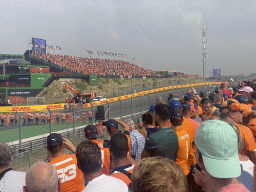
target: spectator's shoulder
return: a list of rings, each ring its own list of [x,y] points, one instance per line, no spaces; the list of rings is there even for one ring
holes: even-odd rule
[[[130,136],[130,132],[128,131],[124,131],[123,134],[126,135]]]

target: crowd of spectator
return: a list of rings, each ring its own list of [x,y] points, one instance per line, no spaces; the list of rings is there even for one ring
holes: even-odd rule
[[[68,191],[98,192],[102,191],[121,192],[125,191],[142,192],[185,192],[189,191],[196,192],[204,191],[209,192],[224,192],[235,191],[244,192],[253,191],[253,178],[256,160],[256,93],[254,81],[250,82],[242,82],[236,87],[231,87],[221,82],[221,87],[209,94],[199,93],[193,88],[181,99],[173,98],[171,94],[166,105],[163,98],[157,98],[156,105],[149,106],[149,111],[142,115],[142,121],[135,124],[131,118],[123,122],[115,119],[102,122],[111,140],[99,140],[99,131],[95,125],[88,125],[84,128],[85,140],[76,147],[67,139],[56,133],[50,134],[47,138],[47,153],[46,162],[39,162],[35,164],[25,173],[12,170],[12,152],[9,146],[0,144],[0,191],[24,191],[28,192],[41,191],[61,192]],[[64,154],[65,147],[71,154]],[[121,126],[124,132],[119,131]]]
[[[151,70],[140,67],[139,66],[125,61],[117,60],[113,60],[101,59],[93,58],[79,57],[65,55],[49,54],[51,53],[37,55],[39,54],[35,53],[34,52],[34,56],[42,59],[46,61],[49,61],[57,65],[67,69],[73,72],[80,73],[84,75],[90,75],[107,76],[105,75],[115,76],[122,75],[124,78],[131,77],[135,74],[135,76],[142,76],[144,77],[157,76],[157,74]]]

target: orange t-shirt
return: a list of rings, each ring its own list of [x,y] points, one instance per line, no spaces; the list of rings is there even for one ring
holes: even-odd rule
[[[245,125],[236,124],[238,127],[240,131],[241,135],[244,145],[244,146],[240,152],[238,153],[244,155],[248,157],[250,157],[250,152],[254,151],[256,149],[256,145],[253,135],[251,131],[248,127],[244,126]]]
[[[102,173],[107,174],[105,175],[109,175],[110,165],[110,155],[109,148],[104,148],[103,145],[103,141],[97,140],[91,140],[96,143],[97,143],[100,148],[102,156],[103,165],[102,169]]]
[[[194,136],[193,126],[191,122],[189,121],[184,117],[183,116],[183,121],[182,126],[183,130],[187,131],[187,133],[188,133],[191,140],[191,145],[192,143],[193,141],[194,143],[193,137],[194,139],[193,135]],[[196,163],[196,159],[194,155],[195,154],[190,154],[192,155],[189,155],[188,161],[190,166],[195,165]]]
[[[188,161],[189,153],[191,153],[192,148],[191,141],[191,140],[188,133],[184,130],[182,126],[179,127],[174,129],[178,137],[179,145],[178,151],[177,152],[176,163],[180,165],[182,168],[185,175],[188,175],[190,171],[190,166]]]
[[[127,137],[128,141],[129,153],[130,155],[131,153],[131,141],[129,140],[131,140],[129,135],[125,134],[123,134]]]
[[[109,175],[111,176],[121,180],[122,180],[128,187],[131,182],[130,178],[124,174],[120,172],[119,171],[114,169],[113,171],[114,172]],[[132,172],[135,166],[135,164],[129,164],[131,165],[126,168],[123,169],[129,173],[133,173]]]
[[[60,192],[82,192],[85,187],[83,180],[83,175],[81,171],[77,166],[77,161],[76,156],[75,154],[71,154],[69,155],[63,155],[59,157],[53,158],[51,162],[50,160],[50,164],[54,165],[55,169],[56,168],[58,176],[61,180],[61,187]]]

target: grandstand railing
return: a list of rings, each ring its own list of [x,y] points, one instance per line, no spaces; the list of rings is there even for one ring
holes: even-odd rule
[[[76,145],[84,139],[84,133],[83,128],[87,125],[89,120],[87,115],[86,118],[86,123],[82,123],[80,119],[75,120],[68,124],[66,123],[42,125],[38,125],[38,127],[26,126],[22,126],[22,120],[19,121],[20,131],[21,135],[25,135],[25,129],[29,129],[31,127],[32,130],[39,129],[45,129],[47,130],[44,134],[30,138],[25,139],[21,139],[13,138],[13,142],[7,142],[13,150],[14,163],[13,164],[15,169],[23,171],[27,169],[34,163],[40,160],[41,161],[45,159],[47,154],[46,149],[46,139],[50,132],[59,132],[62,136],[67,138]],[[177,98],[181,98],[186,93],[190,90],[188,89],[184,89],[180,90],[175,90],[134,98],[113,103],[109,103],[104,105],[105,111],[105,120],[116,118],[120,119],[124,122],[127,118],[132,119],[136,122],[141,120],[141,115],[149,109],[150,105],[154,105],[157,97],[162,97],[167,104],[169,95],[171,93]],[[214,91],[216,87],[212,86],[202,86],[196,88],[198,93],[201,91],[207,93]],[[82,111],[82,105],[78,105],[76,110],[71,110],[74,117],[78,117],[78,116]],[[88,116],[89,110],[93,112],[93,118],[94,124],[97,114],[96,107],[88,109],[84,109]],[[101,135],[101,139],[109,139],[106,130],[103,130],[103,134]],[[62,126],[66,129],[59,130]]]

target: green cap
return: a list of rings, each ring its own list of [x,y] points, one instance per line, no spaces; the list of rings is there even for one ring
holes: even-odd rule
[[[241,174],[241,169],[239,160],[238,155],[238,138],[236,133],[234,129],[227,123],[223,121],[217,120],[207,120],[199,126],[196,133],[194,141],[198,150],[202,155],[203,162],[208,173],[214,177],[219,178],[228,178],[239,177]]]

